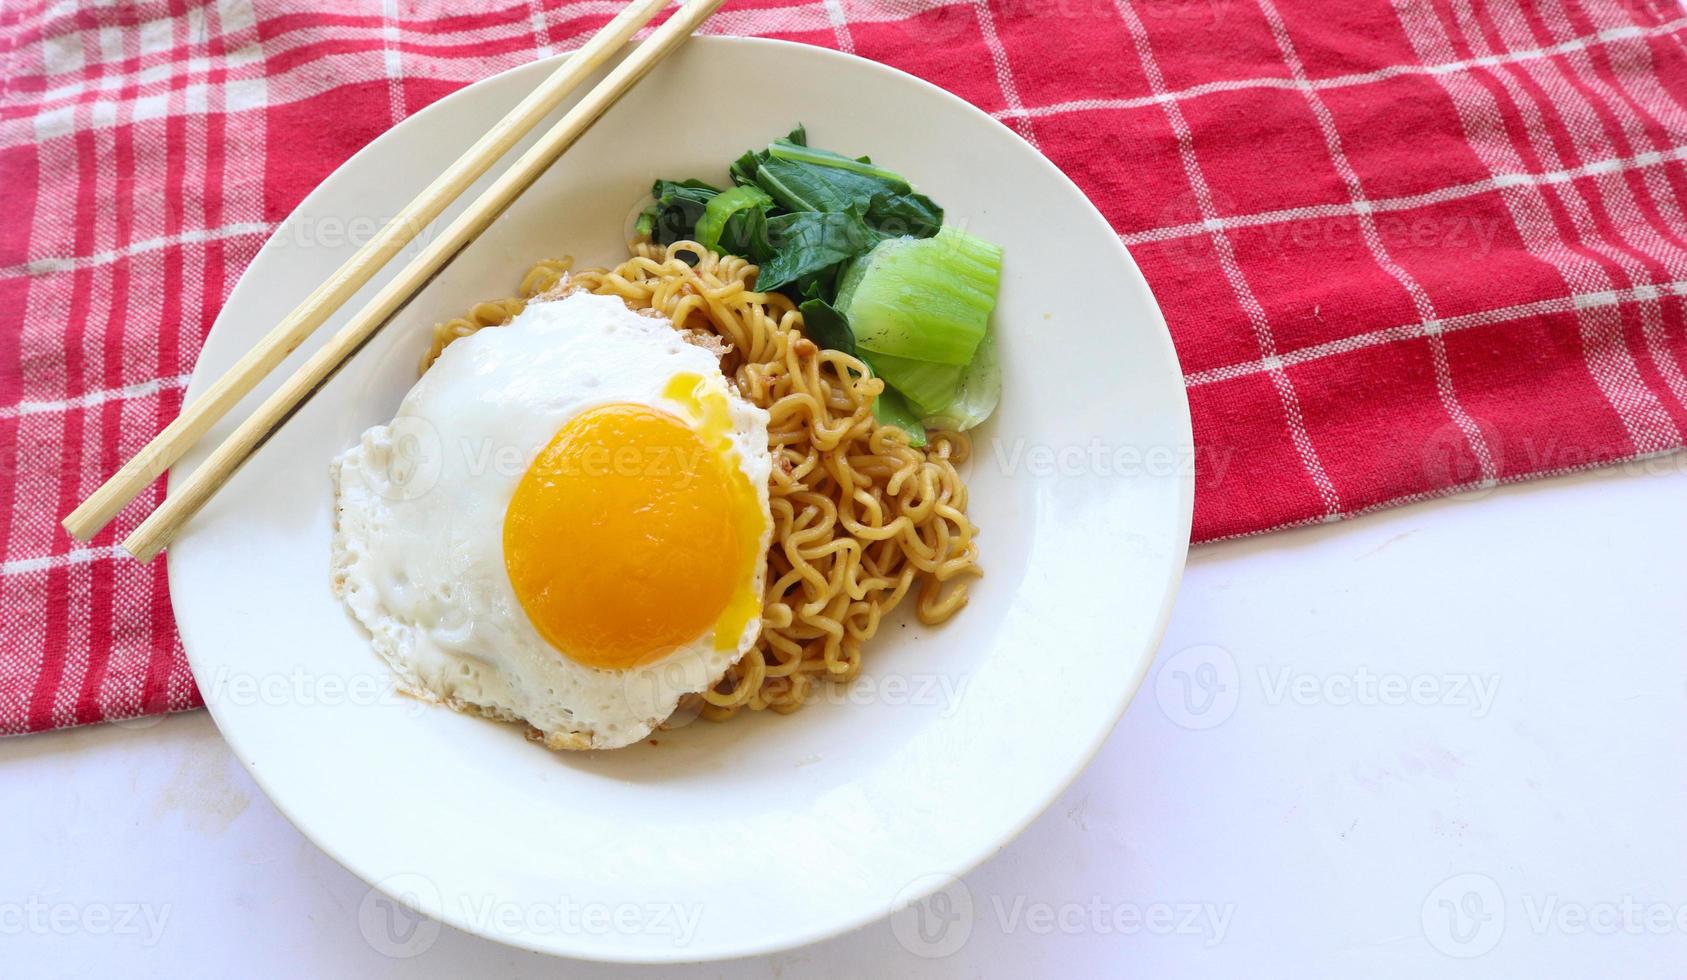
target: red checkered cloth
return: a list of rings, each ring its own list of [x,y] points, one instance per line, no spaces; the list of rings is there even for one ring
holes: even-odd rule
[[[933,80],[995,115],[1067,170],[1117,228],[1157,293],[1183,361],[1197,440],[1196,541],[1329,521],[1400,503],[1677,449],[1687,428],[1687,57],[1682,10],[1666,0],[998,0],[733,0],[706,31],[779,37],[850,51]],[[0,336],[0,733],[16,733],[191,707],[199,703],[171,618],[163,566],[128,562],[112,547],[163,495],[157,486],[87,547],[68,539],[57,520],[172,417],[215,312],[264,237],[326,173],[382,130],[465,83],[580,43],[618,8],[614,0],[484,0],[361,0],[11,0],[0,9],[0,308],[16,311]]]

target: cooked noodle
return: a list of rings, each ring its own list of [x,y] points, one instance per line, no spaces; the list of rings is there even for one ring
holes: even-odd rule
[[[908,592],[915,592],[915,613],[923,624],[942,623],[967,603],[966,584],[954,580],[978,573],[976,530],[966,515],[967,489],[957,470],[971,448],[963,434],[931,431],[925,449],[911,447],[903,430],[877,424],[870,407],[883,382],[868,376],[862,361],[839,351],[821,349],[803,336],[801,315],[785,295],[753,291],[756,267],[739,257],[714,255],[693,242],[669,245],[635,244],[632,257],[613,270],[593,269],[570,273],[571,260],[545,260],[528,269],[517,297],[477,304],[467,315],[437,325],[424,370],[447,344],[480,328],[507,323],[531,298],[577,287],[620,298],[633,310],[660,312],[681,328],[730,344],[721,366],[744,398],[770,412],[769,439],[775,462],[769,488],[774,531],[768,559],[762,631],[755,645],[695,707],[711,720],[724,720],[744,707],[793,712],[815,692],[815,680],[848,681],[861,671],[861,647]]]

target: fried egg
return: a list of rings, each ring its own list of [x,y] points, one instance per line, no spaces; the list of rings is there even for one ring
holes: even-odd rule
[[[613,748],[637,742],[672,714],[681,696],[709,688],[752,646],[759,632],[766,549],[770,539],[768,413],[744,400],[723,378],[716,353],[688,342],[667,320],[630,312],[618,299],[581,293],[530,305],[507,326],[479,331],[450,345],[407,395],[392,423],[371,428],[331,465],[337,498],[332,554],[333,586],[407,694],[529,726],[551,748]]]

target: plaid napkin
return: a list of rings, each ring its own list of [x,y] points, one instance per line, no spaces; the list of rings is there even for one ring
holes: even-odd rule
[[[1665,0],[1000,0],[732,0],[707,31],[780,37],[850,51],[935,81],[993,114],[1067,170],[1120,232],[1158,295],[1182,358],[1197,440],[1196,541],[1330,521],[1405,502],[1676,450],[1687,427],[1687,33],[1681,10]],[[163,495],[157,486],[88,547],[69,540],[57,520],[175,414],[200,345],[228,291],[267,234],[332,168],[381,131],[463,84],[578,44],[618,8],[613,0],[361,0],[9,0],[0,16],[0,309],[15,311],[0,334],[0,730],[16,733],[191,707],[199,703],[171,618],[163,565],[136,566],[112,547]]]

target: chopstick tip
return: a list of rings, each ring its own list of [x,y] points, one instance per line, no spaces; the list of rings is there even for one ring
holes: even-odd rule
[[[148,534],[144,521],[142,526],[138,528],[121,542],[118,547],[136,561],[142,564],[149,564],[163,548],[164,542],[156,540],[156,536]]]
[[[90,518],[86,510],[87,505],[83,504],[62,519],[61,526],[71,537],[80,542],[86,543],[99,531],[101,526],[96,522],[90,522]]]

